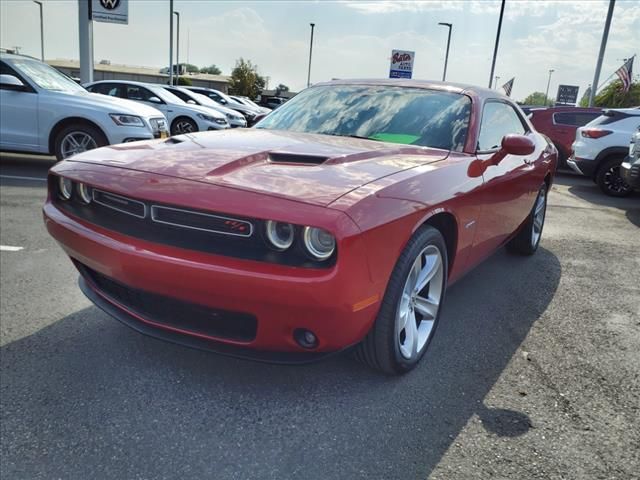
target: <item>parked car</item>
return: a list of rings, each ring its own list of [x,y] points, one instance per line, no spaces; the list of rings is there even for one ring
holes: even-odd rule
[[[264,100],[264,104],[263,105],[270,109],[274,110],[285,104],[287,101],[286,99],[278,97],[269,97]]]
[[[257,115],[262,112],[254,108],[235,101],[225,94],[217,90],[203,87],[184,87],[192,91],[200,94],[206,96],[221,105],[241,113],[246,119],[249,126],[253,125],[254,120]]]
[[[585,125],[602,114],[602,108],[588,108],[564,106],[559,107],[539,108],[531,108],[529,118],[537,131],[548,136],[557,148],[559,155],[559,160],[558,165],[562,168],[569,168],[565,161],[571,154],[571,147],[575,137],[576,129],[581,126]]]
[[[628,155],[623,162],[620,170],[623,181],[633,189],[640,190],[640,127],[637,132],[632,137],[629,147],[629,151]]]
[[[232,128],[239,127],[247,127],[247,121],[243,115],[231,109],[225,107],[215,102],[208,97],[189,90],[183,87],[163,85],[162,87],[185,102],[185,103],[198,105],[215,110],[216,111],[223,114]]]
[[[119,99],[108,98],[90,93],[69,78],[43,62],[25,56],[1,53],[0,58],[0,150],[55,155],[58,160],[100,146],[167,136],[167,122],[162,113],[154,108]]]
[[[86,85],[87,90],[105,95],[127,99],[153,106],[164,113],[169,123],[170,134],[174,135],[204,131],[225,129],[230,127],[225,115],[201,106],[188,104],[162,87],[157,85],[140,82],[116,80],[107,80],[90,83]]]
[[[577,172],[593,179],[605,194],[618,197],[629,195],[632,191],[631,185],[626,184],[620,174],[620,166],[628,151],[629,140],[640,125],[640,107],[623,109],[609,109],[604,111],[602,115],[586,125],[577,129],[575,141],[572,146],[572,155],[567,161],[568,165]]]
[[[536,131],[510,99],[491,89],[411,80],[374,80],[319,83],[307,89],[251,129],[236,129],[223,135],[193,134],[176,143],[149,141],[144,148],[107,148],[77,156],[52,168],[44,217],[49,232],[62,246],[81,273],[81,289],[96,305],[137,330],[170,341],[232,355],[277,362],[306,362],[353,347],[361,361],[387,373],[403,373],[415,367],[427,350],[437,326],[446,288],[505,244],[515,253],[532,256],[539,246],[557,159],[557,149]]]
[[[252,107],[256,109],[260,112],[265,114],[271,112],[272,110],[268,108],[260,106],[249,98],[244,96],[238,96],[230,95],[229,97],[237,102],[242,103],[248,106]]]

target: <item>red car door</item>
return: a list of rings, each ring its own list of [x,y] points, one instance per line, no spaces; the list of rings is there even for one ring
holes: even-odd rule
[[[508,154],[496,165],[491,165],[484,171],[482,191],[479,196],[482,206],[470,259],[470,266],[481,261],[494,251],[514,233],[526,218],[532,207],[537,189],[534,185],[534,161],[539,152],[526,156]],[[478,141],[477,159],[488,162],[500,148],[502,140],[506,134],[528,134],[528,128],[520,116],[510,104],[496,99],[485,102]]]

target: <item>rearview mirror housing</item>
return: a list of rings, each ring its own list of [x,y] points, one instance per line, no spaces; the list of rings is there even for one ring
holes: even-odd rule
[[[7,74],[0,74],[0,85],[12,88],[16,90],[24,89],[25,85],[20,79],[13,75]]]
[[[535,150],[535,143],[527,135],[509,134],[502,139],[501,145],[501,149],[507,154],[522,156],[532,154]]]
[[[152,103],[161,104],[162,102],[162,100],[156,96],[153,96],[149,98],[148,101]]]

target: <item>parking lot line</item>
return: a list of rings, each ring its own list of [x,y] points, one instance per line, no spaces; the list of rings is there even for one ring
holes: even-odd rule
[[[13,179],[18,180],[22,180],[39,181],[46,182],[47,180],[46,178],[36,177],[23,176],[5,175],[0,175],[0,178]]]
[[[0,245],[0,251],[5,251],[14,252],[18,251],[23,250],[24,247],[16,246],[12,246]]]

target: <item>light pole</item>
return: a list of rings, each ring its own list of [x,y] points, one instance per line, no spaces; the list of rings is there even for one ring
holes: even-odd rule
[[[498,25],[496,38],[493,57],[491,70],[489,80],[489,88],[491,88],[491,85],[494,74],[495,66],[496,61],[500,36],[502,22],[505,6],[505,0],[502,0],[500,13]]]
[[[176,44],[176,62],[177,66],[176,79],[176,83],[179,84],[180,71],[179,52],[179,43],[180,21],[180,16],[179,12],[175,11],[173,13],[177,18]]]
[[[33,0],[34,3],[38,4],[39,8],[40,16],[40,37],[41,43],[41,59],[43,63],[44,61],[44,49],[43,28],[43,6],[42,2],[37,0]]]
[[[311,86],[310,85],[310,81],[311,63],[312,57],[313,39],[315,23],[310,23],[311,29],[310,45],[309,56],[308,74],[307,83],[307,87]]]
[[[549,89],[551,76],[554,71],[553,69],[550,69],[549,72],[548,82],[545,95],[545,107],[547,103]]]
[[[607,42],[609,33],[610,26],[615,5],[615,0],[610,0],[607,16],[605,21],[605,25],[602,37],[594,78],[592,84],[592,89],[590,93],[588,106],[592,107],[594,102],[598,87],[599,78]]]
[[[444,82],[446,80],[446,76],[448,60],[450,44],[451,37],[452,25],[451,23],[441,22],[437,25],[449,27],[448,28],[448,35],[447,46],[446,50],[445,61],[442,81]]]
[[[173,85],[173,0],[169,0],[170,25],[170,39],[169,60],[170,58],[169,67],[169,85]]]

